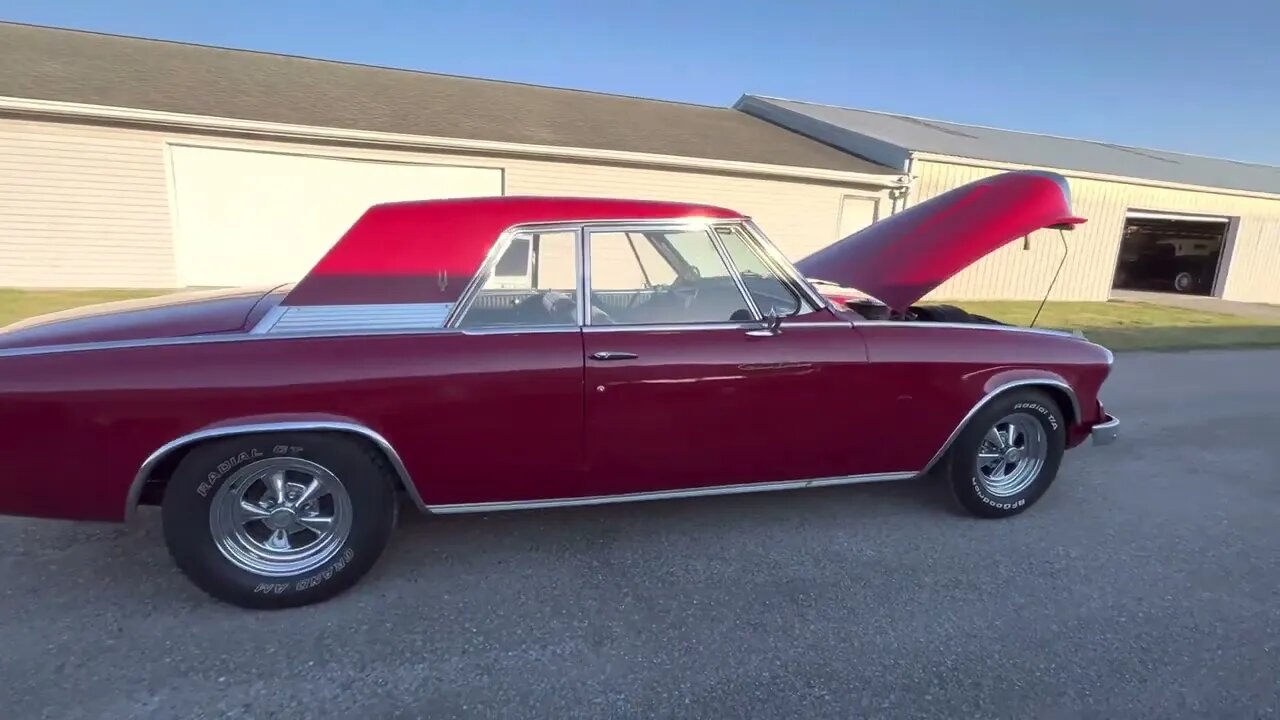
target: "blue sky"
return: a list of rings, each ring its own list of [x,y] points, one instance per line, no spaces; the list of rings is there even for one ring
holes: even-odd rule
[[[367,0],[361,3],[329,0],[229,0],[191,4],[161,0],[0,0],[2,19],[717,105],[731,104],[743,91],[955,121],[1108,141],[1280,165],[1280,4],[1261,0],[1130,0],[1055,2],[1044,0],[889,0],[793,1],[625,0],[514,2],[507,0]]]

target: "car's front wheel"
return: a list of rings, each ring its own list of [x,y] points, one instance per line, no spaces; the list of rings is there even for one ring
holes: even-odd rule
[[[176,564],[195,584],[215,598],[243,607],[268,609],[299,606],[329,599],[351,586],[371,568],[388,543],[398,508],[395,477],[377,451],[356,439],[337,434],[285,433],[234,437],[209,442],[192,449],[180,463],[165,492],[162,509],[164,537]]]
[[[948,455],[948,477],[955,496],[964,509],[978,517],[999,518],[1018,514],[1036,502],[1055,479],[1065,448],[1065,421],[1058,405],[1044,392],[1032,389],[1010,391],[990,401],[973,417],[957,438]]]

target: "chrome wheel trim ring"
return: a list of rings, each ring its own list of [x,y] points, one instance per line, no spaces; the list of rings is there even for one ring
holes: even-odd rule
[[[1024,412],[1018,412],[1007,415],[996,422],[989,428],[980,443],[975,461],[975,476],[986,492],[995,497],[1007,498],[1023,492],[1039,477],[1048,456],[1048,438],[1043,426],[1037,417]]]
[[[353,513],[349,494],[337,476],[321,465],[304,459],[279,457],[260,460],[238,470],[225,481],[214,495],[209,512],[209,526],[215,544],[221,555],[239,569],[264,577],[284,577],[302,574],[321,567],[338,553],[350,535]]]
[[[1185,292],[1190,290],[1194,283],[1194,277],[1188,272],[1184,271],[1177,274],[1174,282],[1175,288],[1179,291]]]

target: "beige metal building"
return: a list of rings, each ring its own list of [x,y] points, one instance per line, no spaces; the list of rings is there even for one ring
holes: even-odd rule
[[[752,214],[787,255],[798,258],[897,210],[983,176],[1009,169],[1050,168],[1068,176],[1076,209],[1090,221],[1066,236],[1067,257],[1053,299],[1106,300],[1114,286],[1189,292],[1245,301],[1280,302],[1280,168],[746,95],[732,108],[710,107],[0,22],[0,287],[191,287],[274,283],[296,279],[369,204],[391,200],[502,194],[610,196],[707,202]],[[1065,249],[1056,233],[1042,232],[1000,250],[939,288],[933,298],[1039,299],[1047,289]]]
[[[1089,221],[1066,235],[1066,261],[1051,297],[1060,300],[1106,300],[1114,287],[1196,293],[1240,301],[1280,303],[1280,168],[1162,151],[935,121],[912,117],[746,95],[734,106],[740,110],[911,175],[911,187],[898,206],[907,206],[985,176],[1012,169],[1050,169],[1068,177],[1075,210]],[[1028,243],[1011,243],[937,289],[933,297],[964,299],[1042,298],[1065,251],[1056,231],[1033,234]]]
[[[30,26],[0,23],[0,287],[165,287],[258,284],[295,280],[371,202],[491,194],[612,196],[695,201],[727,206],[753,215],[787,253],[799,257],[875,219],[904,175],[729,108],[708,107]]]

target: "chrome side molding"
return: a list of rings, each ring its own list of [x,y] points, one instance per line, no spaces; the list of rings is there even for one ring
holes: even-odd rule
[[[425,506],[427,511],[437,514],[457,514],[583,506],[670,499],[789,490],[851,484],[903,480],[916,477],[919,473],[907,472],[885,473],[763,483],[753,483],[673,490],[584,497],[511,502],[474,503]]]
[[[154,467],[172,452],[204,440],[259,433],[325,431],[351,433],[372,441],[384,454],[419,510],[435,514],[476,513],[581,506],[788,490],[878,482],[906,480],[925,474],[936,465],[974,415],[991,400],[1008,390],[1022,386],[1050,386],[1064,390],[1070,398],[1077,418],[1079,410],[1075,392],[1065,383],[1045,377],[1007,382],[988,393],[971,408],[923,470],[855,475],[760,483],[751,483],[648,492],[522,501],[426,505],[396,450],[385,437],[365,425],[336,421],[294,421],[236,424],[203,429],[174,439],[154,451],[142,464],[127,493],[124,518],[127,523],[135,516],[142,491]],[[1094,444],[1104,445],[1114,441],[1120,421],[1109,415],[1108,420],[1092,428]]]

